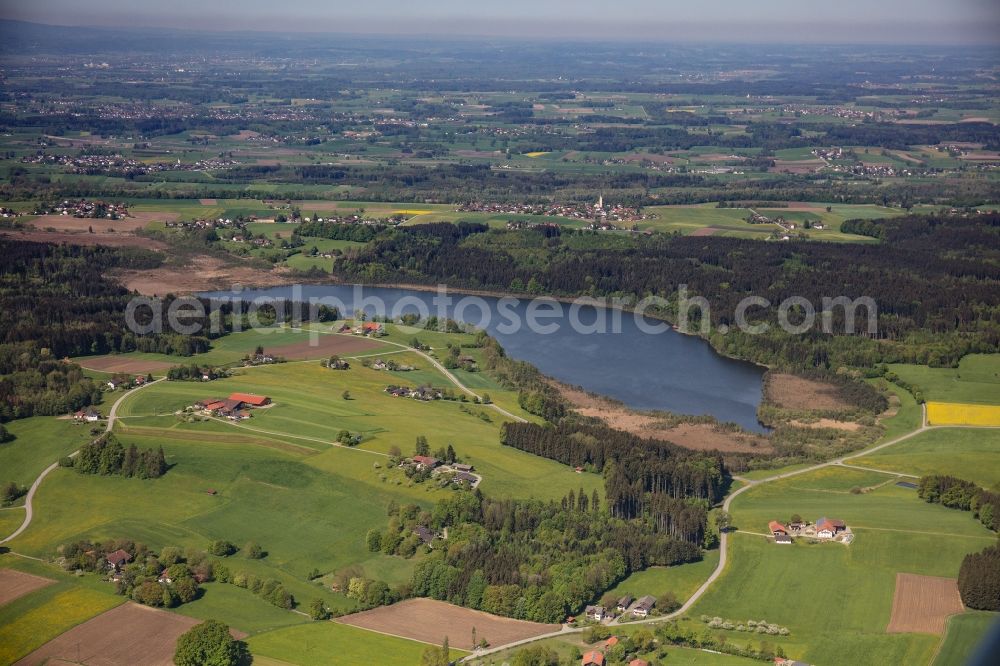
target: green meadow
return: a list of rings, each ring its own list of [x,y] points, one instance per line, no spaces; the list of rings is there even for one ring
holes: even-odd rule
[[[927,431],[896,445],[853,460],[851,464],[922,476],[930,474],[946,474],[974,481],[985,488],[996,488],[1000,483],[1000,429],[939,428]]]
[[[690,597],[715,569],[719,560],[719,550],[715,549],[705,552],[703,560],[697,562],[667,567],[651,567],[645,570],[634,572],[607,593],[620,597],[627,594],[635,598],[650,594],[658,599],[669,593],[682,603]]]
[[[986,404],[1000,404],[1000,354],[969,354],[962,358],[957,368],[933,368],[926,366],[907,364],[891,364],[887,367],[903,380],[920,388],[926,401]]]
[[[1000,614],[978,611],[972,611],[953,616],[949,619],[944,639],[933,662],[933,666],[959,666],[966,664],[975,651],[984,636],[992,628],[995,632],[1000,621]]]
[[[427,645],[419,642],[376,633],[333,622],[317,622],[267,632],[252,637],[247,641],[254,656],[269,657],[303,666],[331,664],[331,655],[336,655],[336,663],[353,664],[376,663],[385,666],[411,666],[418,664]],[[457,659],[468,653],[452,649],[451,659]]]

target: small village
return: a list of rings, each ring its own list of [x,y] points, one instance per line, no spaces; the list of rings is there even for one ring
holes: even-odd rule
[[[541,215],[583,220],[598,220],[610,222],[633,222],[651,219],[655,219],[656,215],[643,213],[640,208],[621,204],[604,204],[603,197],[599,197],[595,203],[538,204],[522,203],[501,203],[474,201],[463,204],[458,207],[458,212],[473,212],[518,215]]]
[[[83,199],[77,200],[65,200],[58,204],[46,205],[39,205],[31,214],[38,215],[52,214],[82,218],[103,218],[117,220],[128,216],[128,204],[119,202],[94,201]]]

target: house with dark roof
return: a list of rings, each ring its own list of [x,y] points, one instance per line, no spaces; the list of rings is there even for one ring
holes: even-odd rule
[[[775,534],[774,539],[775,543],[778,544],[787,545],[792,543],[792,539],[789,535],[785,534]]]
[[[605,607],[598,605],[588,605],[585,610],[585,614],[588,619],[599,622],[603,620],[605,616]]]
[[[624,613],[634,600],[634,598],[630,595],[626,595],[617,600],[616,606],[616,611],[619,613]]]
[[[640,598],[634,605],[631,610],[633,616],[643,618],[647,617],[655,605],[656,601],[654,597],[647,595]]]
[[[106,555],[106,560],[108,564],[108,568],[113,571],[117,572],[131,561],[132,557],[128,552],[120,549]]]

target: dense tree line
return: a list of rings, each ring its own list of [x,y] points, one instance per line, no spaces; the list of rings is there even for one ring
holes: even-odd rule
[[[705,535],[705,511],[724,495],[727,479],[721,457],[692,452],[667,442],[643,438],[604,426],[564,421],[555,426],[541,426],[529,423],[504,423],[501,439],[502,444],[575,467],[587,467],[604,474],[606,503],[611,516],[628,519],[641,517],[649,519],[656,529],[693,543],[700,543]],[[703,502],[691,502],[692,497]]]
[[[970,608],[981,610],[1000,611],[1000,545],[992,545],[980,552],[966,555],[960,568],[958,579],[958,584],[963,603]]]
[[[617,519],[595,502],[575,503],[573,508],[554,502],[488,499],[476,491],[459,493],[438,503],[429,516],[423,516],[431,530],[448,529],[448,540],[417,564],[408,593],[435,598],[505,616],[553,623],[579,610],[630,573],[652,565],[670,565],[700,559],[700,546],[657,530],[644,521]]]
[[[710,301],[710,340],[719,350],[753,361],[796,368],[876,365],[880,362],[907,362],[950,366],[968,352],[996,352],[1000,344],[1000,214],[982,214],[969,217],[940,215],[912,216],[883,220],[884,239],[880,244],[858,245],[806,242],[767,243],[733,238],[596,236],[584,244],[582,235],[563,232],[560,238],[548,238],[539,232],[495,230],[457,240],[422,231],[419,224],[377,241],[337,267],[344,279],[431,284],[446,282],[455,287],[504,291],[534,282],[545,293],[555,295],[628,295],[637,300],[647,295],[659,295],[669,303],[662,312],[651,312],[671,320],[677,316],[677,289],[686,284],[690,296],[701,295]],[[779,303],[793,296],[806,298],[817,312],[816,325],[801,334],[789,335],[776,326]],[[850,330],[845,307],[830,307],[829,334],[820,327],[823,298],[873,298],[878,307],[877,332],[869,336],[867,309],[859,307]],[[735,309],[746,296],[766,297],[771,306],[747,310],[749,322],[771,324],[764,334],[749,334],[735,328]],[[691,307],[691,327],[699,330],[701,309]],[[717,333],[722,324],[729,328],[728,336]]]
[[[1000,531],[1000,494],[983,489],[974,482],[946,475],[929,475],[921,478],[918,483],[918,496],[930,503],[938,503],[947,507],[971,512],[987,528],[994,531]]]
[[[133,444],[126,448],[110,432],[82,446],[72,465],[78,472],[86,474],[115,475],[144,479],[159,478],[167,471],[167,465],[162,447],[156,449],[139,449]]]

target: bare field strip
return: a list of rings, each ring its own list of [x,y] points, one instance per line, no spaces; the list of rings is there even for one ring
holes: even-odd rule
[[[97,231],[106,231],[113,228],[118,232],[129,232],[143,228],[152,222],[165,221],[172,221],[179,218],[179,214],[175,212],[142,211],[132,213],[127,217],[116,220],[104,218],[79,218],[68,215],[42,215],[29,222],[38,229],[52,228],[58,231],[81,231],[86,232],[90,227]]]
[[[60,659],[76,664],[95,666],[129,666],[135,664],[154,666],[168,666],[173,663],[173,655],[178,637],[192,627],[199,624],[198,620],[129,602],[116,607],[69,630],[17,662],[17,666],[36,666]]]
[[[8,603],[39,589],[55,583],[54,580],[11,569],[0,569],[0,606]]]
[[[291,360],[302,360],[327,357],[334,354],[345,355],[369,350],[381,347],[380,343],[366,338],[358,337],[354,338],[341,335],[318,334],[317,340],[313,341],[308,340],[309,334],[304,334],[302,342],[267,348],[267,353]]]
[[[502,645],[512,642],[559,630],[559,625],[530,622],[497,616],[431,599],[420,598],[407,600],[391,605],[340,617],[336,621],[361,628],[433,644],[440,644],[447,635],[450,646],[462,649],[472,649],[472,631],[475,627],[477,639],[485,639],[494,645]]]
[[[890,621],[886,629],[886,633],[926,633],[940,635],[944,632],[948,617],[964,610],[955,579],[926,576],[913,574],[897,573],[896,584]]]

